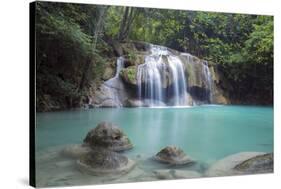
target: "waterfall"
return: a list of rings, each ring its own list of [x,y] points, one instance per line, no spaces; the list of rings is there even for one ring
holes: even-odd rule
[[[142,100],[142,93],[144,90],[144,99],[148,101],[149,105],[159,105],[161,101],[163,101],[162,95],[163,96],[162,92],[161,71],[162,66],[161,55],[160,57],[154,56],[147,56],[145,59],[145,63],[141,65],[138,66],[137,80],[138,84],[138,95],[140,100]],[[145,80],[144,88],[142,91],[142,81]]]
[[[103,86],[105,91],[106,91],[107,98],[110,99],[114,105],[118,107],[122,107],[122,101],[120,98],[120,91],[124,91],[121,89],[124,88],[120,78],[119,75],[120,71],[124,68],[124,59],[121,55],[121,57],[118,57],[116,63],[116,72],[114,77],[106,81]]]
[[[184,70],[181,60],[178,57],[174,56],[168,56],[168,61],[169,67],[171,70],[173,81],[173,88],[175,96],[175,100],[174,104],[175,106],[186,105],[187,101],[185,100],[187,99],[186,96],[187,89],[186,88],[186,81],[185,77]]]
[[[116,64],[116,72],[114,78],[120,77],[119,76],[120,71],[124,68],[124,59],[121,55],[121,57],[118,57]]]
[[[206,98],[209,103],[212,103],[212,81],[213,83],[211,73],[209,68],[208,63],[209,62],[205,61],[203,63],[203,71],[202,69],[204,77],[204,78],[206,82],[208,91],[206,94]]]
[[[186,64],[190,65],[189,66],[190,71],[193,73],[193,78],[190,79],[191,80],[193,79],[193,81],[190,81],[190,82],[196,83],[195,85],[199,85],[199,87],[201,83],[203,83],[205,84],[201,87],[204,87],[204,94],[202,95],[203,97],[199,103],[212,103],[213,101],[213,92],[212,94],[213,88],[213,83],[212,76],[210,71],[209,66],[207,61],[199,61],[195,59],[197,58],[191,55],[192,54],[185,53],[181,53],[181,57],[182,55],[186,60]],[[195,105],[197,104],[196,100],[193,100],[193,105]]]
[[[104,82],[101,88],[103,95],[104,102],[101,106],[107,106],[122,107],[123,105],[134,106],[186,106],[193,106],[215,102],[217,94],[212,92],[216,90],[216,86],[213,81],[212,73],[207,61],[204,61],[190,54],[176,51],[163,46],[154,45],[150,44],[148,51],[140,55],[145,58],[142,64],[137,63],[137,67],[130,65],[125,66],[125,57],[119,57],[116,62],[116,72],[112,78]],[[134,69],[135,79],[130,85],[130,90],[128,90],[125,76],[120,74],[121,70],[125,70],[130,66],[130,69]],[[135,92],[131,91],[136,88]]]
[[[165,78],[165,73],[171,73],[172,93],[174,99],[171,105],[176,106],[187,105],[186,94],[187,90],[183,64],[179,58],[171,52],[165,47],[154,45],[150,45],[150,54],[146,56],[144,64],[138,65],[137,76],[138,96],[139,100],[148,102],[148,105],[151,106],[163,105],[166,95],[165,97],[167,91],[164,89],[163,82]],[[166,63],[164,60],[165,56],[167,61]]]

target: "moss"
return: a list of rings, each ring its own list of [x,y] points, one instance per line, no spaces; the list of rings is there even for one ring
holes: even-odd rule
[[[131,68],[127,69],[127,74],[128,78],[130,81],[134,81],[136,77],[135,78],[136,72],[136,70],[134,66],[133,68]]]
[[[125,81],[126,82],[130,84],[136,85],[137,81],[136,82],[137,68],[136,66],[130,66],[126,68],[121,71],[120,74],[121,76]]]

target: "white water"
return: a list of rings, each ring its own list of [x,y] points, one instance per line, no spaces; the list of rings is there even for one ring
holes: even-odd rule
[[[162,63],[162,57],[156,56],[147,56],[145,59],[145,63],[141,65],[138,66],[137,80],[138,84],[138,95],[140,100],[142,100],[142,93],[144,89],[144,98],[148,100],[150,105],[155,105],[159,104],[159,102],[163,101],[162,87],[161,76],[161,70],[163,66]],[[144,88],[142,89],[142,81],[145,80]]]
[[[124,67],[124,58],[119,56],[116,62],[116,72],[114,77],[106,81],[104,87],[107,92],[106,93],[109,99],[111,99],[117,107],[122,107],[123,105],[120,98],[119,97],[119,90],[123,87],[119,77],[120,72]]]
[[[213,86],[212,82],[213,84],[211,73],[209,68],[208,63],[206,60],[203,64],[203,74],[205,78],[205,79],[207,82],[207,88],[209,91],[208,95],[207,93],[206,95],[206,99],[209,99],[209,103],[212,103],[212,84]]]
[[[151,45],[150,50],[150,55],[146,56],[144,64],[138,66],[137,80],[138,90],[138,94],[139,100],[144,100],[149,103],[148,106],[157,106],[162,105],[165,100],[167,93],[164,88],[163,84],[165,69],[168,69],[172,76],[172,89],[173,99],[172,106],[183,106],[188,105],[186,94],[187,90],[186,85],[186,81],[183,64],[179,58],[171,52],[165,47],[161,46]],[[163,58],[164,56],[167,57],[168,64],[166,64]]]
[[[206,94],[205,92],[204,99],[205,103],[209,103],[209,104],[213,102],[213,81],[211,72],[207,61],[204,61],[200,63],[202,66],[201,73],[202,71],[201,75],[199,75],[195,78],[200,78],[200,82],[206,83],[204,88],[206,89]],[[186,63],[190,65],[191,69],[195,69],[194,67],[197,63],[193,60],[194,58],[195,57],[188,53],[181,53],[181,56],[185,57],[186,61]],[[193,105],[195,106],[197,105],[196,101],[193,101]]]
[[[175,99],[174,105],[176,106],[185,105],[187,104],[187,100],[186,93],[187,92],[186,85],[186,80],[184,72],[184,69],[181,61],[178,57],[174,56],[168,56],[168,61],[170,69],[172,70],[173,80],[174,86],[173,84],[174,89]]]
[[[205,103],[212,103],[212,98],[213,82],[211,73],[207,62],[196,61],[193,56],[187,53],[177,53],[163,46],[150,45],[150,54],[146,56],[143,64],[138,65],[137,72],[137,92],[138,98],[144,106],[157,107],[163,107],[167,105],[175,107],[181,106],[183,107]],[[119,97],[118,90],[121,88],[115,86],[119,86],[122,82],[119,76],[120,71],[125,67],[123,57],[119,57],[116,62],[116,72],[113,78],[105,82],[105,84],[108,88],[109,92],[109,96],[118,106],[122,107],[122,101]],[[187,81],[186,69],[190,69],[195,75],[191,76],[195,79],[197,83],[202,83],[205,90],[203,93],[203,99],[199,100],[193,99],[192,100]]]
[[[118,58],[116,64],[116,72],[114,78],[118,78],[119,76],[120,71],[124,68],[124,59],[122,56]]]

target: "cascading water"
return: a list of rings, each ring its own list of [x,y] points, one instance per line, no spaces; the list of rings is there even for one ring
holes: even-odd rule
[[[114,105],[118,107],[122,107],[122,103],[120,97],[119,91],[123,88],[123,84],[120,79],[119,76],[120,72],[124,67],[124,58],[119,56],[116,62],[116,72],[114,77],[110,79],[105,82],[104,83],[104,87],[107,92],[108,98],[112,100]]]
[[[191,82],[196,86],[201,86],[204,90],[203,89],[204,92],[205,93],[198,96],[202,96],[200,101],[193,100],[193,105],[197,105],[197,103],[201,103],[199,104],[206,103],[212,103],[213,101],[213,92],[212,94],[213,88],[213,82],[212,77],[209,66],[207,61],[198,61],[198,59],[190,54],[186,53],[181,53],[181,56],[185,58],[186,62],[186,63],[189,67],[190,71],[194,74],[190,74],[193,75],[190,80],[193,80],[189,82]],[[202,84],[203,82],[203,86]]]
[[[187,101],[186,92],[187,92],[186,85],[186,81],[185,77],[184,70],[181,60],[178,57],[174,56],[167,56],[168,60],[169,68],[171,69],[173,78],[173,85],[175,98],[174,104],[175,106],[186,105]]]
[[[138,70],[137,76],[138,88],[138,95],[140,100],[142,100],[143,95],[146,101],[147,100],[150,106],[151,105],[156,105],[160,103],[163,99],[162,96],[163,96],[161,80],[160,70],[162,66],[161,59],[161,55],[160,57],[154,56],[147,56],[145,59],[145,64],[139,65]],[[142,89],[142,81],[145,80],[145,84],[143,86],[144,88]]]
[[[122,56],[117,59],[116,68],[116,72],[114,78],[120,77],[119,76],[120,71],[124,68],[124,59]]]
[[[184,68],[183,64],[180,59],[171,52],[165,47],[152,45],[150,47],[150,55],[146,55],[144,64],[139,65],[138,68],[137,76],[138,94],[139,100],[147,102],[149,106],[155,106],[165,104],[163,103],[166,93],[166,89],[165,91],[163,81],[165,78],[165,70],[169,70],[169,73],[171,73],[172,93],[174,99],[171,105],[176,106],[184,105],[188,105],[186,95],[187,90],[186,87],[186,81],[184,72]],[[166,56],[167,63],[163,60]]]
[[[208,63],[209,62],[205,61],[203,63],[203,73],[207,86],[208,92],[206,94],[206,99],[210,102],[208,103],[212,103],[212,81],[213,83],[211,73],[209,68]]]
[[[116,71],[114,76],[110,79],[106,81],[101,85],[100,89],[102,96],[97,100],[93,102],[100,106],[111,107],[134,106],[191,106],[216,102],[217,98],[217,93],[212,92],[217,90],[216,86],[213,82],[212,72],[211,72],[207,61],[203,61],[200,59],[187,53],[182,53],[162,46],[150,45],[149,48],[149,52],[146,51],[147,47],[146,45],[144,49],[137,51],[143,51],[137,56],[144,57],[144,62],[140,64],[137,60],[135,65],[125,64],[126,59],[122,57],[119,57],[116,62]],[[124,73],[120,74],[121,70],[124,70]],[[126,81],[129,77],[130,73],[130,81]],[[138,91],[132,91],[136,87]],[[135,62],[127,62],[131,64]],[[90,99],[88,103],[92,103]],[[139,66],[135,67],[136,63]]]

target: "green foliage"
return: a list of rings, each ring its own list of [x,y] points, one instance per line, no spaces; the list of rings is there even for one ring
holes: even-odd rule
[[[136,53],[132,50],[130,50],[127,55],[127,58],[131,61],[135,61],[136,59]]]
[[[245,41],[244,54],[245,57],[248,62],[255,62],[260,64],[267,63],[272,63],[273,59],[273,21],[272,17],[264,17],[260,16],[257,18],[257,22],[258,23],[254,24],[254,28],[248,39]]]
[[[67,4],[58,6],[56,3],[52,4],[46,4],[42,2],[38,2],[36,6],[37,15],[36,26],[38,33],[38,41],[42,40],[46,43],[52,43],[52,41],[57,41],[60,45],[60,47],[65,49],[73,51],[75,54],[84,56],[84,57],[88,56],[91,51],[91,36],[87,35],[83,30],[77,21],[85,20],[85,14],[81,14],[81,16],[77,14],[73,13],[75,9],[78,5]],[[69,13],[71,11],[72,15]]]
[[[118,40],[123,31],[122,40],[131,40],[144,41],[166,46],[180,51],[189,53],[219,65],[223,68],[225,76],[238,90],[256,92],[261,90],[272,92],[273,78],[273,16],[264,16],[220,13],[141,8],[130,8],[130,13],[126,16],[124,7],[111,6],[111,7],[80,4],[36,2],[36,32],[37,52],[38,91],[41,95],[50,94],[75,98],[84,95],[84,91],[93,79],[97,84],[101,79],[105,66],[114,55],[112,47],[108,45],[112,39]],[[132,61],[137,58],[135,52],[131,49],[126,49],[127,58]],[[128,80],[134,80],[135,74],[128,68]],[[86,85],[81,85],[84,75],[86,80]],[[101,15],[101,8],[105,9],[105,14]],[[250,86],[249,82],[259,83]],[[82,86],[83,90],[78,90]]]
[[[133,66],[132,68],[127,69],[127,74],[129,81],[134,81],[136,76],[136,70]]]
[[[130,66],[126,68],[121,70],[120,74],[122,78],[123,77],[126,81],[127,83],[136,84],[136,74],[137,76],[136,70],[137,70],[135,66]]]
[[[79,101],[85,94],[85,88],[80,89],[82,77],[86,81],[86,85],[92,80],[99,80],[104,66],[107,62],[107,56],[112,54],[112,50],[108,46],[102,39],[100,32],[95,41],[95,31],[98,19],[97,18],[100,12],[100,8],[98,7],[79,4],[58,3],[38,2],[36,4],[36,50],[37,88],[38,104],[45,104],[39,101],[46,98],[43,96],[48,95],[63,107],[67,104],[70,107],[79,105]],[[94,50],[94,43],[96,43],[95,48]]]

